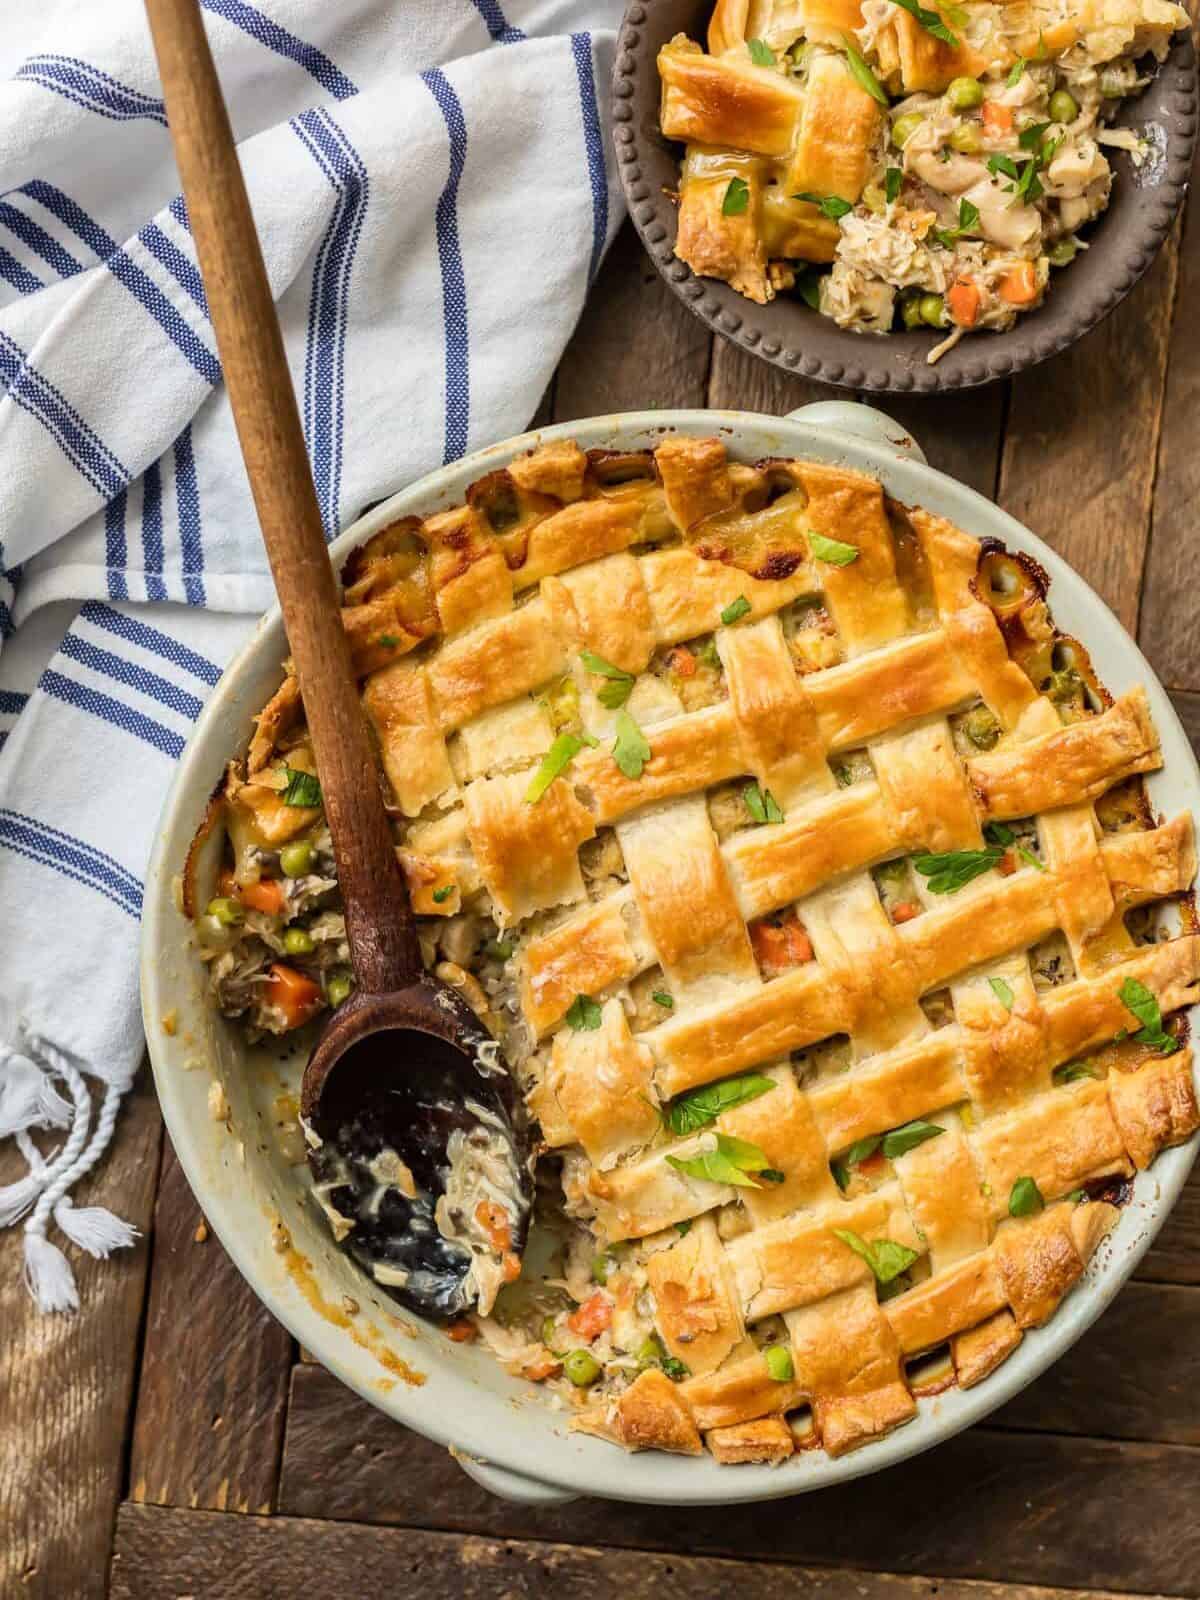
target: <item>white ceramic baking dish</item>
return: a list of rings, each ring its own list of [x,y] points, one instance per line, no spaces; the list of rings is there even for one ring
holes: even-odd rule
[[[1009,1361],[978,1387],[923,1400],[917,1418],[882,1441],[836,1461],[818,1451],[801,1453],[782,1466],[719,1466],[708,1456],[628,1455],[605,1442],[568,1431],[568,1413],[553,1407],[542,1390],[507,1376],[482,1347],[453,1344],[432,1325],[396,1326],[396,1309],[334,1245],[323,1217],[305,1200],[306,1168],[287,1165],[273,1129],[280,1076],[298,1083],[303,1052],[248,1048],[210,1005],[188,924],[178,909],[176,879],[209,797],[231,755],[246,744],[253,715],[277,687],[286,642],[278,610],[269,613],[221,679],[194,730],[167,803],[146,885],[142,951],[143,1012],[159,1097],[176,1152],[205,1214],[231,1257],[269,1309],[327,1369],[387,1415],[450,1447],[471,1475],[498,1495],[545,1504],[583,1494],[668,1504],[727,1503],[787,1496],[878,1470],[931,1447],[992,1412],[1064,1354],[1116,1294],[1166,1218],[1192,1166],[1197,1142],[1166,1152],[1135,1181],[1133,1199],[1078,1286],[1048,1325],[1029,1334]],[[654,411],[569,423],[506,441],[439,470],[375,508],[331,546],[334,561],[397,515],[434,512],[458,501],[469,483],[542,440],[569,435],[585,446],[625,449],[655,446],[667,432],[722,436],[734,455],[749,460],[782,453],[842,464],[875,474],[894,497],[944,515],[977,537],[992,536],[1035,557],[1051,576],[1051,603],[1059,626],[1085,641],[1103,683],[1115,694],[1143,682],[1161,738],[1165,769],[1148,780],[1152,803],[1167,815],[1197,805],[1200,771],[1174,709],[1135,644],[1092,590],[1046,545],[982,497],[925,465],[920,450],[891,419],[860,405],[830,401],[781,419],[738,412]],[[214,1119],[207,1102],[214,1077],[222,1083],[231,1111],[228,1125]],[[426,1379],[412,1385],[379,1358],[389,1351]],[[276,1248],[279,1217],[307,1268]],[[346,1294],[361,1308],[349,1317],[340,1308]],[[173,1034],[161,1021],[174,1012]]]

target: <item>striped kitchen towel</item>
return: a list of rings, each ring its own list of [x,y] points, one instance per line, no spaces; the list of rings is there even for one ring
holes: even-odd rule
[[[0,36],[0,909],[0,1140],[16,1142],[25,1174],[0,1190],[0,1228],[24,1221],[27,1282],[43,1310],[74,1310],[78,1299],[69,1258],[50,1234],[101,1257],[134,1239],[134,1230],[104,1209],[72,1206],[72,1185],[100,1159],[143,1051],[135,974],[142,885],[153,830],[187,735],[223,666],[273,594],[228,407],[140,0],[43,0],[17,9]],[[371,503],[435,466],[524,427],[538,404],[620,216],[605,105],[618,0],[200,0],[227,98],[282,323],[328,537]]]

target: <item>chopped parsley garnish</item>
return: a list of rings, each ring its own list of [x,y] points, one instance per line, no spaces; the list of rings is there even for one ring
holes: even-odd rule
[[[987,170],[993,177],[1003,175],[1015,181],[1019,180],[1020,174],[1018,167],[1011,157],[1000,153],[994,153],[987,159]]]
[[[526,804],[536,804],[542,797],[556,778],[564,772],[576,756],[586,745],[594,747],[598,742],[594,737],[584,734],[561,733],[556,737],[547,753],[543,758],[524,796]]]
[[[725,1111],[758,1098],[776,1087],[773,1080],[762,1075],[749,1073],[691,1091],[675,1099],[667,1108],[664,1120],[675,1135],[684,1136],[706,1127]]]
[[[860,552],[857,546],[829,538],[810,529],[808,537],[813,556],[821,562],[843,568],[858,559]]]
[[[758,1175],[763,1181],[774,1184],[780,1184],[786,1181],[786,1174],[778,1169],[770,1168],[764,1168]]]
[[[284,767],[287,782],[282,794],[282,802],[285,806],[300,808],[314,808],[322,805],[322,795],[319,780],[315,775],[296,769]]]
[[[586,649],[581,652],[581,659],[586,670],[607,680],[597,691],[597,698],[604,707],[614,710],[625,704],[634,686],[635,677],[595,653]]]
[[[580,994],[576,996],[566,1014],[566,1022],[574,1031],[595,1031],[601,1026],[602,1012],[600,1005],[588,996]]]
[[[1053,1069],[1052,1078],[1056,1084],[1063,1085],[1086,1079],[1098,1079],[1101,1075],[1098,1070],[1090,1063],[1086,1061],[1069,1061]]]
[[[980,215],[978,207],[963,198],[960,202],[957,225],[951,229],[934,229],[934,237],[946,248],[953,248],[959,238],[975,229],[979,223]]]
[[[838,762],[833,764],[832,768],[835,779],[839,787],[851,787],[854,782],[854,776],[850,767],[845,763]]]
[[[851,203],[838,196],[824,196],[808,191],[796,193],[791,198],[815,205],[827,219],[836,221],[850,213],[853,208]]]
[[[820,310],[820,284],[824,274],[814,267],[807,267],[797,275],[796,282],[797,291],[806,304],[815,310]]]
[[[1014,1005],[1014,996],[1012,988],[1004,979],[997,977],[989,977],[988,983],[996,997],[1006,1010],[1012,1012]]]
[[[669,1355],[663,1355],[658,1363],[662,1370],[673,1382],[680,1382],[690,1375],[690,1369],[679,1359]]]
[[[1026,61],[1018,56],[1006,78],[1006,86],[1010,88],[1015,87],[1023,75],[1026,67]]]
[[[744,595],[740,595],[720,612],[720,620],[722,624],[727,626],[732,625],[748,614],[752,608],[750,602]]]
[[[746,786],[742,791],[743,802],[752,819],[758,824],[781,823],[784,819],[784,814],[769,790],[760,789],[757,783]]]
[[[680,1237],[685,1237],[691,1230],[693,1223],[691,1219],[688,1219],[675,1224],[676,1230]]]
[[[1079,1188],[1068,1193],[1065,1198],[1067,1201],[1079,1204],[1087,1199],[1086,1190]]]
[[[780,1383],[793,1381],[794,1375],[794,1365],[790,1350],[783,1344],[775,1344],[764,1347],[763,1355],[768,1374],[772,1380]]]
[[[657,990],[652,992],[651,998],[653,1003],[667,1010],[673,1010],[675,1003],[672,995],[665,991]]]
[[[1022,1217],[1036,1215],[1044,1209],[1045,1201],[1035,1180],[1029,1176],[1021,1176],[1014,1182],[1010,1195],[1008,1205],[1009,1214],[1014,1217]]]
[[[893,1160],[945,1132],[943,1127],[920,1119],[916,1119],[891,1131],[884,1136],[882,1142],[882,1153],[888,1160]]]
[[[933,36],[955,49],[959,48],[959,40],[942,19],[939,13],[922,7],[917,0],[893,0],[897,5],[914,17],[918,24]]]
[[[918,1258],[918,1252],[890,1239],[867,1241],[851,1230],[833,1229],[834,1234],[865,1261],[880,1284],[888,1284],[911,1266]]]
[[[398,647],[401,641],[397,636],[390,634],[383,634],[378,637],[377,642],[379,646],[391,649]]]
[[[843,44],[847,57],[847,64],[851,75],[860,87],[878,103],[886,109],[889,105],[889,99],[884,89],[856,46],[848,36],[843,33]]]
[[[751,59],[754,64],[760,66],[771,67],[776,65],[776,57],[771,48],[761,39],[755,38],[747,41]]]
[[[1022,129],[1018,137],[1018,145],[1025,150],[1036,150],[1040,147],[1042,136],[1050,126],[1050,122],[1032,123]]]
[[[759,1188],[758,1184],[750,1174],[769,1170],[769,1162],[763,1151],[754,1143],[722,1134],[715,1134],[715,1149],[701,1151],[695,1157],[683,1158],[667,1155],[667,1162],[685,1175],[694,1178],[737,1187]]]
[[[1179,1047],[1179,1041],[1164,1029],[1158,1000],[1150,990],[1137,979],[1130,977],[1124,980],[1118,993],[1119,1000],[1137,1019],[1141,1026],[1132,1036],[1135,1041],[1147,1044],[1157,1049],[1163,1055],[1174,1053]]]
[[[616,719],[616,736],[612,752],[617,766],[626,777],[635,780],[641,777],[645,765],[651,758],[651,749],[634,718],[627,710],[619,710]]]
[[[982,850],[967,850],[921,855],[913,858],[912,864],[918,872],[929,880],[927,886],[932,894],[948,894],[956,891],[983,873],[995,867],[1005,852],[998,846],[989,846]]]
[[[749,188],[746,180],[739,177],[733,177],[728,184],[722,204],[722,214],[726,216],[740,215],[746,211],[749,203]]]
[[[1017,842],[1016,836],[1011,828],[999,822],[990,822],[984,828],[985,839],[990,843],[1006,847],[1014,847],[1018,855],[1030,865],[1043,872],[1048,870],[1043,862],[1023,844]]]
[[[440,904],[449,899],[452,894],[454,889],[454,885],[445,885],[432,891],[432,900],[436,903]]]
[[[885,198],[889,204],[894,202],[898,197],[901,189],[903,178],[902,168],[897,167],[888,167],[885,172],[884,186]]]

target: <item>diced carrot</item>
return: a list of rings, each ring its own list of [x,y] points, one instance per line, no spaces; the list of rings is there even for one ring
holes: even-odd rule
[[[1015,305],[1025,305],[1030,303],[1036,298],[1038,290],[1035,269],[1032,262],[1022,261],[1009,270],[999,282],[999,296],[1008,303]]]
[[[1008,849],[997,864],[997,869],[1001,876],[1010,876],[1016,871],[1016,863],[1014,853]]]
[[[266,989],[266,1002],[277,1008],[284,1016],[288,1030],[301,1026],[311,1018],[320,1008],[322,997],[318,984],[301,972],[282,963],[271,964]]]
[[[909,901],[904,901],[895,906],[892,911],[892,923],[899,925],[915,918],[919,913],[919,908],[916,903]]]
[[[478,1336],[478,1329],[468,1320],[463,1318],[447,1325],[446,1330],[447,1337],[454,1342],[463,1343],[474,1342]]]
[[[689,679],[695,676],[697,671],[697,662],[691,651],[684,646],[679,646],[672,651],[669,660],[670,667],[681,677]]]
[[[877,1150],[857,1164],[861,1172],[868,1174],[880,1172],[884,1165],[884,1158],[881,1150]]]
[[[501,1264],[503,1281],[508,1284],[517,1280],[521,1272],[521,1262],[519,1257],[511,1251],[506,1251],[502,1256]]]
[[[562,1370],[562,1364],[559,1360],[547,1359],[535,1359],[521,1368],[521,1375],[533,1382],[540,1382],[559,1375]]]
[[[764,921],[750,925],[751,939],[755,955],[765,975],[772,977],[812,959],[813,951],[811,943],[796,917],[792,914],[779,925]]]
[[[511,1227],[507,1216],[502,1207],[493,1202],[483,1200],[478,1203],[475,1209],[475,1219],[495,1250],[502,1253],[510,1251],[512,1244]]]
[[[287,909],[287,901],[281,882],[276,879],[261,879],[257,882],[237,886],[236,893],[241,902],[249,908],[271,915],[283,915]]]
[[[1014,121],[1012,108],[993,100],[985,100],[982,107],[982,119],[984,127],[991,133],[1007,133],[1013,131]]]
[[[612,1325],[613,1304],[604,1293],[598,1290],[594,1293],[567,1318],[568,1325],[573,1332],[589,1341],[593,1340],[603,1331]]]
[[[979,316],[981,301],[980,293],[976,285],[969,279],[959,279],[951,285],[946,295],[946,302],[952,319],[956,325],[968,328],[975,326]]]

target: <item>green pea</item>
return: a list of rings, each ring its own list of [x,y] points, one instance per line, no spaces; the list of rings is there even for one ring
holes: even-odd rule
[[[903,115],[896,119],[891,128],[891,141],[898,148],[903,149],[907,142],[921,125],[924,119],[920,113],[912,112]]]
[[[573,1385],[584,1389],[594,1383],[601,1373],[601,1366],[588,1351],[581,1349],[569,1351],[563,1358],[563,1369],[565,1375]]]
[[[977,107],[982,103],[984,96],[983,86],[975,79],[968,77],[958,77],[951,81],[946,91],[946,97],[952,108],[959,110],[967,110]]]
[[[790,1351],[784,1344],[765,1346],[763,1353],[766,1366],[771,1379],[777,1382],[788,1382],[794,1378],[794,1366]]]
[[[605,1255],[597,1255],[592,1262],[591,1274],[593,1281],[602,1286],[606,1285],[610,1274],[616,1265],[611,1258]]]
[[[214,917],[223,927],[232,927],[241,923],[244,915],[242,905],[235,899],[223,896],[212,899],[206,907],[207,915]]]
[[[284,949],[290,955],[302,955],[311,954],[315,948],[315,944],[311,936],[305,929],[298,927],[288,927],[284,933],[283,938]]]
[[[354,986],[352,977],[344,971],[339,970],[333,972],[326,981],[326,995],[329,1005],[336,1009],[345,1001]]]
[[[302,878],[311,872],[314,852],[312,844],[306,841],[300,841],[285,846],[280,852],[280,864],[285,875],[290,878]]]
[[[992,749],[998,741],[1002,731],[998,720],[988,707],[981,705],[972,710],[964,720],[963,726],[967,738],[975,748],[986,751]]]
[[[980,153],[983,147],[982,133],[974,122],[967,122],[953,129],[948,137],[948,143],[956,152],[969,155]]]
[[[919,300],[921,321],[933,327],[940,327],[944,325],[944,302],[942,296],[934,294],[924,294]]]
[[[921,327],[923,324],[920,307],[921,296],[909,296],[902,300],[900,309],[903,323],[906,328],[911,330]]]
[[[1066,90],[1057,90],[1050,97],[1048,107],[1051,122],[1066,124],[1074,122],[1079,114],[1079,106],[1073,96]]]
[[[869,183],[863,188],[862,201],[873,214],[882,216],[886,213],[887,205],[886,195],[878,185]]]
[[[1072,236],[1067,236],[1055,241],[1047,251],[1048,259],[1053,267],[1064,267],[1074,259],[1078,251],[1078,241]]]
[[[659,1364],[664,1354],[663,1348],[656,1336],[650,1335],[641,1345],[636,1352],[636,1357],[640,1368],[645,1368]]]

